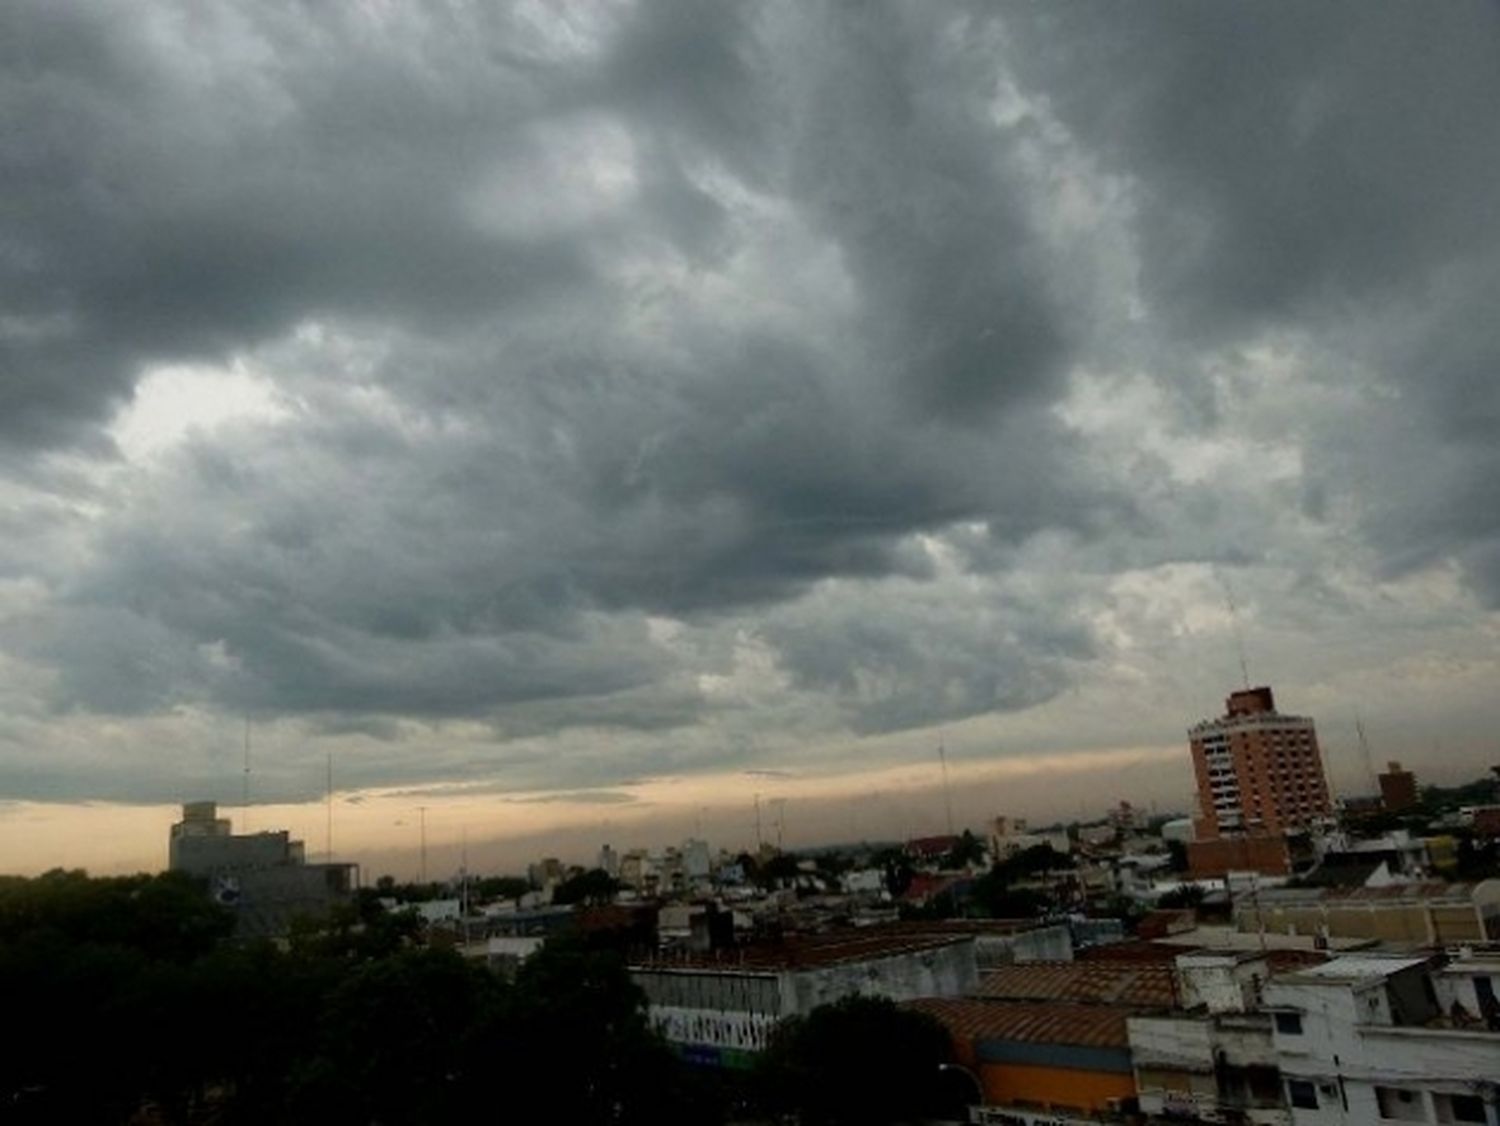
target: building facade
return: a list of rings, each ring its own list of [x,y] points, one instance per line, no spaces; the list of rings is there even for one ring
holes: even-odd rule
[[[1389,761],[1387,770],[1378,776],[1382,805],[1385,810],[1392,812],[1400,812],[1415,807],[1419,801],[1419,792],[1415,774],[1408,770],[1404,770],[1398,761]]]
[[[215,900],[235,913],[236,931],[242,938],[282,935],[296,917],[323,918],[333,907],[350,902],[359,884],[358,865],[340,863],[306,864],[304,842],[292,839],[286,830],[233,835],[229,820],[218,817],[214,802],[185,803],[182,820],[172,825],[169,834],[169,868],[205,879]]]
[[[631,977],[646,995],[652,1023],[686,1059],[706,1065],[745,1068],[767,1046],[775,1026],[785,1019],[852,995],[882,996],[897,1001],[968,994],[978,986],[973,937],[879,933],[808,937],[771,945],[666,958],[631,965]]]
[[[1188,731],[1200,805],[1194,833],[1199,840],[1245,836],[1274,836],[1305,827],[1333,813],[1313,719],[1279,713],[1269,686],[1234,692],[1227,698],[1225,715],[1196,724]]]
[[[1456,1020],[1452,1005],[1445,1013],[1439,984],[1453,989],[1462,970],[1442,973],[1425,957],[1355,955],[1272,980],[1265,993],[1266,1007],[1274,1013],[1274,1042],[1293,1123],[1299,1126],[1338,1126],[1384,1122],[1500,1124],[1500,1035],[1472,1019]]]

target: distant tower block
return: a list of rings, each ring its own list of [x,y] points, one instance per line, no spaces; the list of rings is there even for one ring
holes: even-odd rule
[[[1387,770],[1378,776],[1382,805],[1386,811],[1398,812],[1413,808],[1418,804],[1419,796],[1415,773],[1403,769],[1398,761],[1389,761]]]
[[[1332,814],[1331,802],[1313,719],[1277,713],[1271,688],[1258,687],[1232,693],[1226,701],[1226,715],[1197,723],[1189,732],[1199,803],[1197,834],[1200,840],[1228,836],[1278,835]]]

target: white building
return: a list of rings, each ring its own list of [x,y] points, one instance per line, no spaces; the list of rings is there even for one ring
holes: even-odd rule
[[[1068,854],[1072,852],[1072,841],[1065,830],[1040,831],[1029,831],[1025,819],[1001,815],[991,820],[988,844],[992,859],[997,862],[1033,847],[1047,845],[1059,853]]]
[[[1500,1033],[1454,1020],[1443,1008],[1438,982],[1455,1001],[1480,977],[1494,985],[1485,965],[1436,969],[1432,958],[1359,953],[1275,979],[1265,988],[1265,1004],[1275,1017],[1274,1044],[1295,1126],[1363,1125],[1387,1122],[1480,1123],[1499,1126]]]
[[[702,839],[691,838],[684,842],[681,852],[683,874],[691,881],[707,881],[711,874],[711,855],[708,843]]]
[[[613,878],[618,878],[620,867],[620,860],[619,855],[611,845],[605,844],[600,848],[597,860],[597,867]]]
[[[1178,955],[1173,966],[1176,999],[1171,1012],[1129,1017],[1127,1025],[1141,1111],[1151,1116],[1211,1122],[1237,1121],[1265,1126],[1283,1126],[1292,1120],[1285,1108],[1270,1015],[1257,1011],[1270,966],[1261,954],[1201,952]]]
[[[764,1049],[777,1022],[854,994],[886,997],[896,1001],[962,995],[974,991],[979,983],[972,936],[911,935],[882,930],[792,939],[780,944],[684,956],[631,966],[631,977],[647,995],[651,1021],[684,1056],[696,1062],[732,1067],[747,1067],[754,1054]]]

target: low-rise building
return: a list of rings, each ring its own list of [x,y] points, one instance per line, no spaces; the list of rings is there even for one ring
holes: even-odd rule
[[[991,820],[988,844],[992,859],[997,862],[1031,848],[1045,845],[1062,854],[1069,854],[1072,850],[1072,841],[1067,832],[1061,829],[1039,830],[1035,831],[1029,830],[1025,819],[1005,816],[998,816]]]
[[[1048,1115],[1101,1114],[1122,1110],[1133,1102],[1136,1092],[1126,1020],[1130,1010],[1121,1007],[1060,1002],[1015,1002],[969,998],[931,998],[912,1002],[909,1007],[935,1017],[950,1031],[959,1063],[976,1075],[985,1103],[979,1121],[1001,1121],[1011,1109],[1045,1111]]]
[[[1265,992],[1266,1007],[1274,1013],[1274,1042],[1295,1126],[1400,1122],[1500,1124],[1497,1082],[1500,1078],[1500,1033],[1472,1027],[1458,1027],[1444,1012],[1433,980],[1444,973],[1431,957],[1362,954],[1344,957],[1272,980]]]
[[[690,952],[632,964],[631,977],[647,996],[650,1021],[688,1060],[717,1066],[744,1067],[766,1046],[778,1022],[852,995],[883,996],[899,1002],[922,997],[958,996],[974,991],[978,982],[973,938],[967,935],[910,934],[881,928],[823,936],[812,936],[709,953]]]
[[[1324,938],[1355,938],[1409,946],[1449,946],[1500,941],[1500,878],[1471,883],[1429,882],[1349,889],[1315,888],[1273,888],[1235,900],[1234,921],[1239,931],[1305,935]]]
[[[1203,1011],[1132,1015],[1126,1020],[1140,1110],[1150,1117],[1201,1122],[1237,1122],[1279,1126],[1289,1122],[1269,1015],[1255,1012],[1212,1012]]]
[[[903,933],[939,936],[968,936],[974,940],[977,966],[982,970],[1015,963],[1062,962],[1073,959],[1074,940],[1069,922],[1031,919],[956,919],[903,921],[893,928]]]
[[[333,908],[350,902],[358,885],[358,866],[351,863],[306,864],[304,842],[292,839],[286,830],[233,835],[229,820],[218,817],[215,802],[185,803],[182,820],[172,825],[169,834],[169,868],[205,879],[215,900],[235,913],[236,933],[242,937],[267,937],[283,934],[296,918],[324,919]]]

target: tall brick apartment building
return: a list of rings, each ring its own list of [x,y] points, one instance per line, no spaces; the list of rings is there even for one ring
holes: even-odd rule
[[[1195,822],[1196,847],[1189,850],[1190,865],[1195,875],[1218,875],[1236,869],[1285,872],[1289,864],[1285,836],[1333,812],[1313,719],[1277,713],[1271,688],[1259,687],[1233,692],[1226,701],[1226,715],[1198,723],[1188,731],[1200,805]]]

